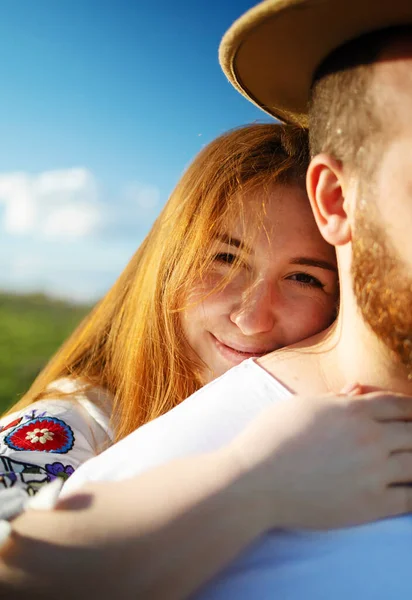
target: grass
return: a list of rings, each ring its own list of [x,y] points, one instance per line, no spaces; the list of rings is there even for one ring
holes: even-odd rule
[[[67,302],[51,299],[43,295],[16,295],[0,293],[0,414],[8,407],[18,400],[25,392],[44,365],[90,309],[88,306],[73,305]]]

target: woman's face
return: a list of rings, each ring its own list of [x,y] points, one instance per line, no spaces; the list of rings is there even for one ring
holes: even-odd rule
[[[265,198],[265,214],[256,219],[256,208],[262,201],[257,191],[245,198],[242,218],[236,217],[229,219],[223,235],[213,243],[211,250],[214,256],[213,265],[207,274],[195,284],[185,301],[186,307],[182,313],[182,327],[187,340],[194,352],[206,365],[203,375],[205,384],[249,357],[256,357],[292,344],[319,332],[330,324],[335,314],[338,290],[338,281],[334,249],[323,240],[316,226],[307,196],[300,187],[276,185]],[[241,266],[232,279],[221,289],[214,291],[229,273],[235,257],[241,257]]]

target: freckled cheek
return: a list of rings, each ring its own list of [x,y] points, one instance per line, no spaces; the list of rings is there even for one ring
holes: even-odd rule
[[[203,299],[202,304],[204,314],[206,319],[209,321],[215,320],[221,317],[227,317],[231,312],[239,299],[239,294],[234,290],[227,287],[226,288],[217,292],[214,292],[207,297]]]
[[[314,302],[312,306],[312,319],[314,323],[319,329],[323,329],[329,326],[335,318],[336,316],[337,299],[333,296],[333,297],[328,296],[320,299]]]
[[[235,306],[237,295],[227,288],[218,292],[210,293],[210,289],[198,288],[192,291],[186,301],[186,307],[181,314],[183,328],[187,336],[192,339],[201,336],[203,332],[219,324],[222,319],[227,319]]]
[[[231,290],[235,282],[231,281],[225,284],[224,275],[213,270],[212,272],[208,273],[200,280],[196,281],[189,293],[189,297],[201,300],[211,296],[217,296]]]
[[[330,325],[335,315],[335,302],[328,299],[321,299],[314,298],[296,303],[296,305],[290,307],[288,322],[285,328],[295,339],[288,343],[293,343],[300,340],[315,334],[321,331]]]
[[[227,326],[223,322],[230,318],[232,312],[242,301],[246,286],[243,276],[234,277],[221,288],[223,278],[222,274],[218,272],[211,272],[204,277],[202,281],[198,281],[191,290],[185,302],[186,308],[182,314],[182,318],[186,325],[185,330],[190,329],[192,333],[192,337],[198,337],[207,330],[219,329],[221,324]]]
[[[194,353],[193,358],[199,357],[203,359],[205,344],[205,333],[207,330],[207,319],[204,308],[202,304],[197,304],[196,306],[192,306],[181,313],[181,323],[184,337],[189,346]]]

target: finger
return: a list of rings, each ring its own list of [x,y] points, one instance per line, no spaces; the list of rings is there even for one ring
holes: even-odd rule
[[[356,403],[364,403],[364,408],[371,411],[370,413],[375,419],[380,421],[399,420],[412,420],[412,397],[399,394],[390,394],[384,395],[381,393],[374,393],[366,394],[357,398]]]
[[[402,486],[388,488],[385,493],[385,514],[380,515],[382,518],[400,515],[410,513],[412,512],[412,487]]]
[[[388,460],[388,475],[389,473],[388,485],[396,485],[409,483],[412,485],[412,452],[399,452],[391,455]]]
[[[8,521],[4,520],[0,520],[0,548],[2,547],[9,538],[12,530],[11,524]]]
[[[43,510],[50,510],[54,508],[58,501],[59,497],[64,481],[62,477],[57,477],[55,480],[41,487],[37,494],[29,499],[26,504],[26,509]]]
[[[400,421],[391,421],[382,423],[382,429],[386,447],[391,454],[393,452],[412,451],[412,422]]]
[[[338,394],[339,395],[344,395],[344,396],[348,395],[350,396],[359,395],[362,393],[362,389],[360,385],[357,383],[352,383],[346,385],[342,388]]]

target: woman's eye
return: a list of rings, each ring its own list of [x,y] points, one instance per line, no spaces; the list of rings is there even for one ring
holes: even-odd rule
[[[292,275],[287,278],[300,284],[306,286],[314,287],[322,289],[326,286],[320,280],[313,276],[309,274],[301,272],[303,273],[297,273]]]
[[[237,257],[233,254],[232,253],[228,253],[222,252],[224,253],[220,253],[216,254],[214,260],[221,263],[230,264],[230,265],[234,263]]]

